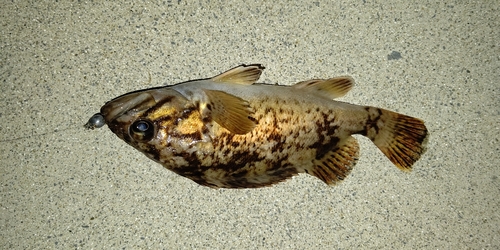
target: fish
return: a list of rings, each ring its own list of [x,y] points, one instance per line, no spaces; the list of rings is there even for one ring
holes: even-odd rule
[[[334,185],[345,179],[352,170],[359,157],[359,145],[353,135],[361,135],[370,139],[397,168],[408,172],[425,151],[429,133],[423,120],[376,107],[352,104],[334,100],[347,94],[354,85],[354,78],[347,76],[302,81],[290,86],[273,84],[257,83],[264,69],[261,64],[239,65],[214,77],[131,92],[113,99],[102,106],[100,112],[91,117],[85,127],[91,129],[98,128],[105,125],[122,140],[164,167],[201,185],[213,188],[259,188],[277,184],[301,173],[305,173],[316,177],[328,185]]]

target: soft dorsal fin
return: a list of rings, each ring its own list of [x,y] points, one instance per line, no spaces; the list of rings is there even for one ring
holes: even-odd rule
[[[251,131],[256,126],[256,122],[249,116],[253,113],[248,102],[236,96],[227,93],[223,91],[213,90],[204,90],[208,98],[208,100],[201,113],[205,116],[209,116],[217,123],[231,132],[237,134],[245,134]]]
[[[319,159],[315,159],[313,162],[314,166],[310,167],[310,169],[306,169],[306,172],[320,179],[324,182],[329,185],[333,185],[342,180],[346,178],[356,163],[359,155],[359,146],[356,139],[350,136],[340,144],[339,147],[335,148],[327,153]]]
[[[213,82],[217,82],[232,83],[236,84],[249,85],[254,84],[259,78],[265,68],[259,64],[254,64],[252,65],[241,65],[225,72],[212,78]]]
[[[295,88],[304,89],[315,92],[318,94],[328,98],[333,99],[341,97],[345,95],[354,85],[354,79],[345,75],[344,77],[337,77],[324,80],[322,79],[316,79],[300,82],[292,86]]]

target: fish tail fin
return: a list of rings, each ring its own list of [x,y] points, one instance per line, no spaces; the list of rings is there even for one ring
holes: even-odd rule
[[[413,165],[421,156],[426,150],[426,145],[428,138],[428,131],[422,120],[387,110],[371,107],[367,109],[369,113],[369,119],[366,125],[365,130],[366,136],[370,138],[373,142],[390,160],[395,166],[404,171],[410,171]]]

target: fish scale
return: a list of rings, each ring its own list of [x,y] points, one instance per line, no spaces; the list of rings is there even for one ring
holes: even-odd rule
[[[359,134],[370,138],[381,151],[400,169],[409,170],[425,151],[428,132],[422,120],[379,108],[346,103],[333,100],[346,94],[355,84],[351,77],[337,77],[329,79],[316,79],[300,82],[291,86],[268,85],[256,83],[264,68],[259,65],[241,65],[212,78],[185,82],[175,85],[132,92],[111,100],[102,107],[100,113],[90,119],[85,127],[94,128],[105,124],[120,138],[166,168],[201,185],[217,188],[252,188],[263,187],[278,183],[300,173],[306,173],[317,177],[330,186],[346,178],[356,163],[359,155],[359,146],[352,134]]]

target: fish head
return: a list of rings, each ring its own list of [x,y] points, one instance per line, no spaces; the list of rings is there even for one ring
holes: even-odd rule
[[[198,131],[202,124],[200,116],[196,106],[180,93],[173,89],[166,87],[143,90],[129,93],[116,98],[106,103],[101,109],[101,113],[110,130],[127,143],[151,158],[158,161],[161,154],[165,154],[165,150],[172,150],[171,145],[179,144],[179,140],[186,139],[187,130]]]

